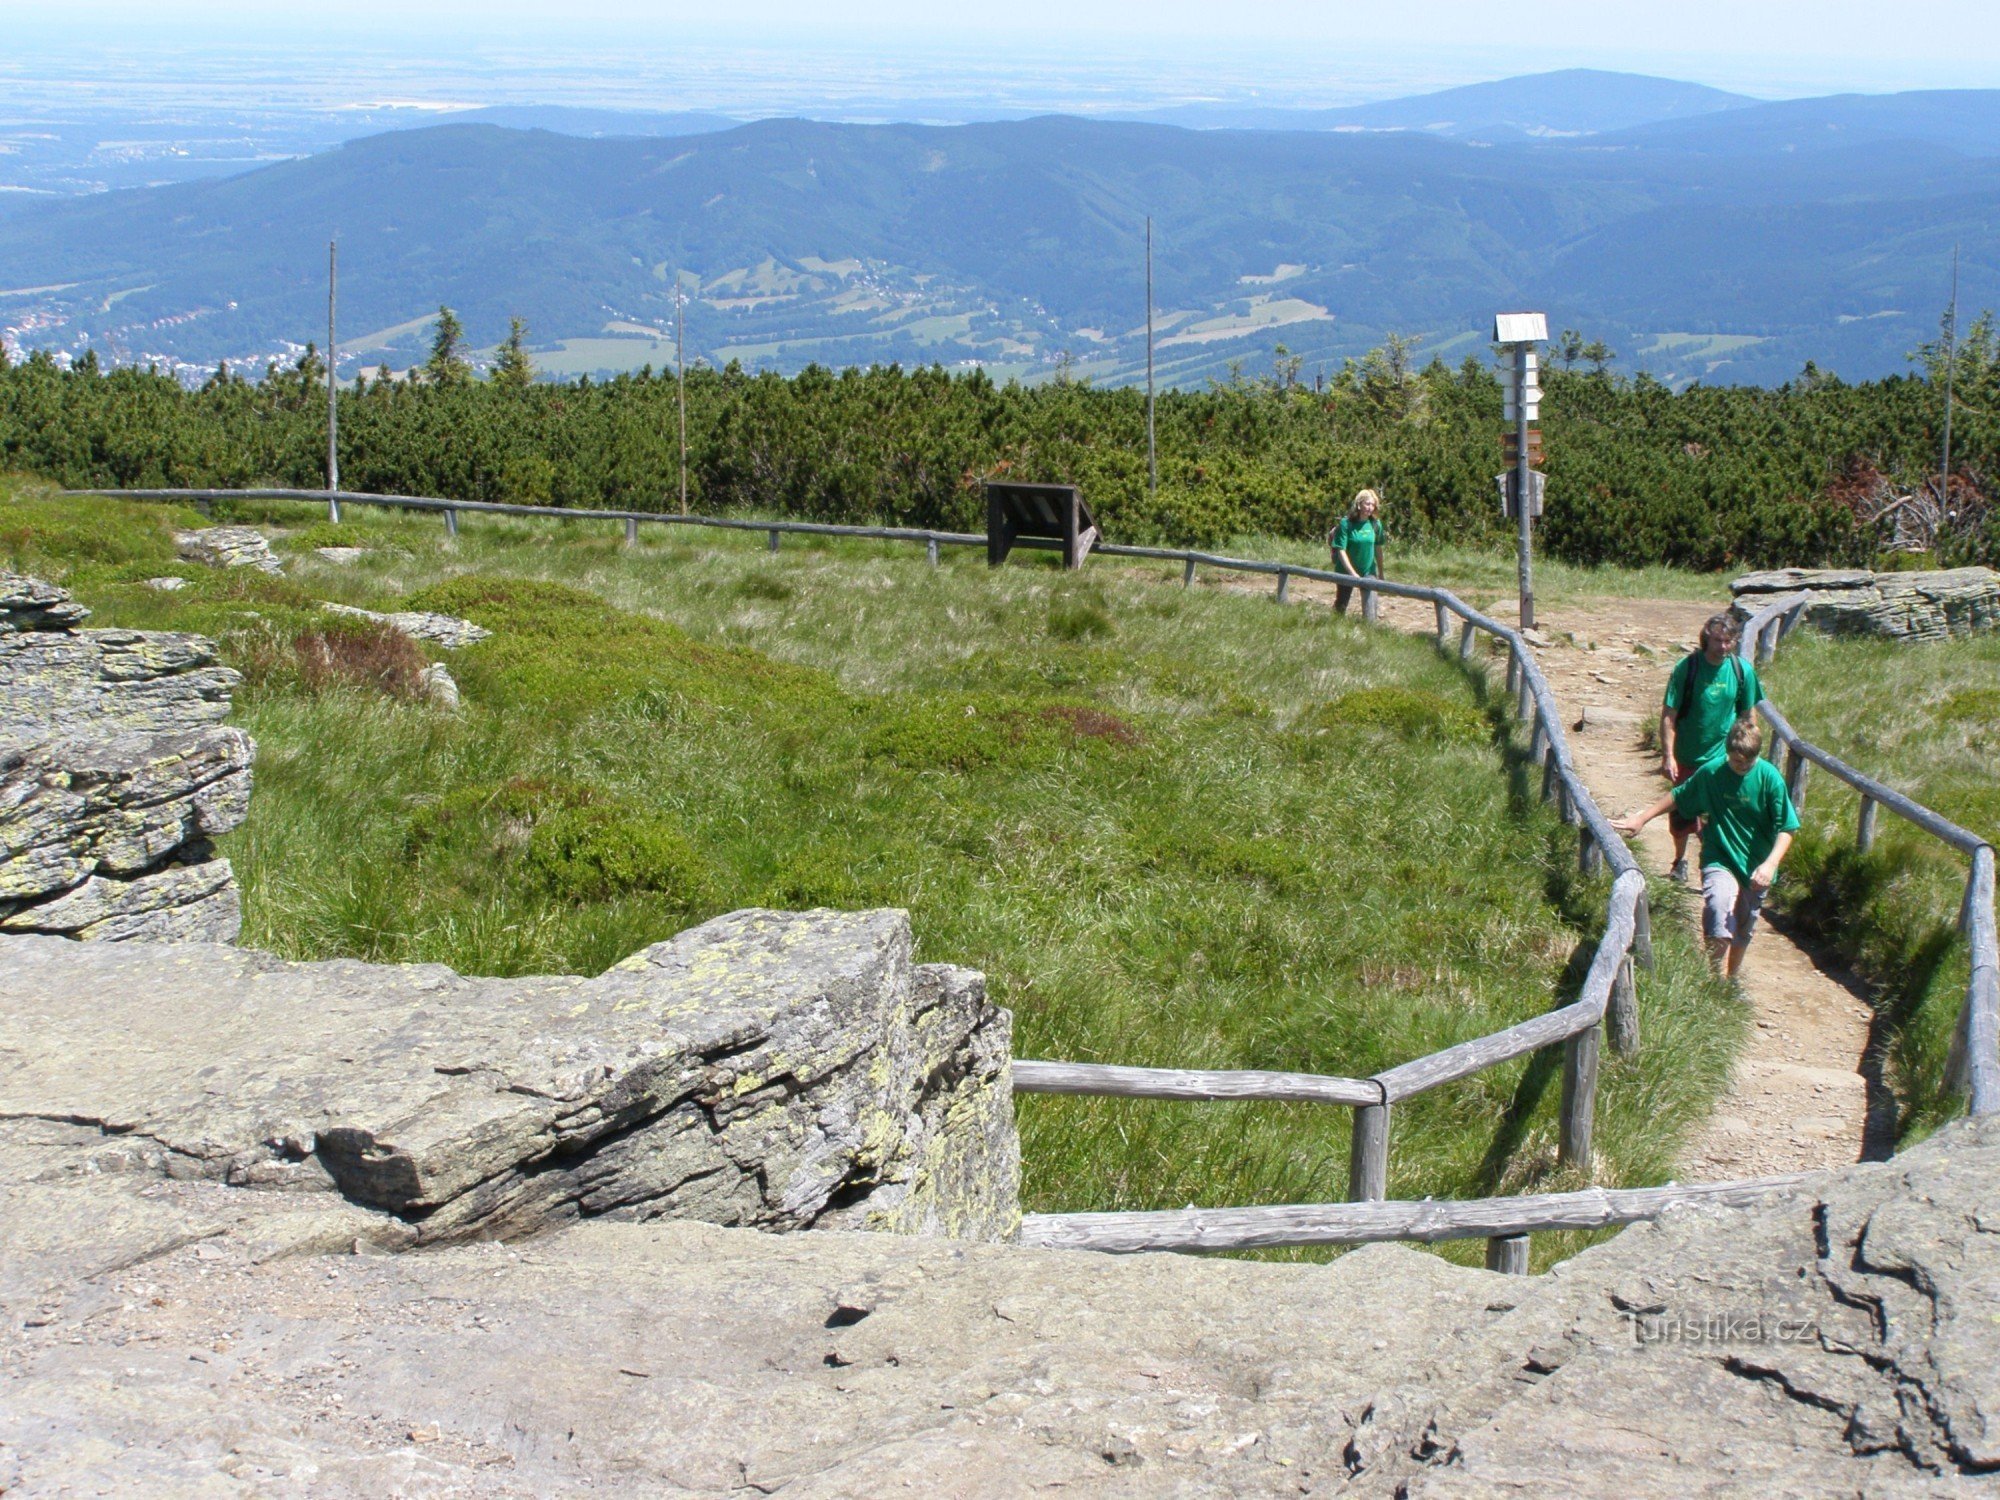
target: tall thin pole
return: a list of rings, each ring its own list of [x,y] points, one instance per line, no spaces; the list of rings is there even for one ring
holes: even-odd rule
[[[1528,389],[1532,343],[1516,344],[1514,377],[1517,453],[1515,471],[1515,506],[1517,522],[1517,563],[1519,598],[1519,624],[1524,629],[1534,628],[1535,616],[1531,564],[1532,553],[1530,503],[1531,467]]]
[[[1946,334],[1946,352],[1947,358],[1945,404],[1942,440],[1941,472],[1939,502],[1941,508],[1949,506],[1949,487],[1955,367],[1955,329],[1959,274],[1959,248],[1955,245],[1954,250],[1952,284]]]
[[[337,303],[337,240],[329,240],[328,330],[326,363],[328,387],[327,460],[326,464],[329,513],[329,520],[337,524],[340,518],[337,494],[339,487],[338,452],[337,365],[336,319]]]
[[[680,514],[688,514],[687,491],[687,451],[684,344],[684,317],[685,295],[676,273],[676,326],[677,382],[679,436],[679,484]]]
[[[1154,344],[1154,305],[1152,242],[1152,221],[1150,215],[1146,219],[1146,353],[1147,395],[1146,416],[1149,496],[1156,495],[1158,480],[1155,427]]]

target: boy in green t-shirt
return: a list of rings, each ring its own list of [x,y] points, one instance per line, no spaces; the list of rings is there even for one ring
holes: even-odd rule
[[[1357,495],[1348,513],[1329,532],[1328,538],[1334,569],[1358,577],[1381,577],[1380,554],[1386,536],[1378,514],[1381,499],[1373,489],[1362,489]],[[1336,611],[1345,614],[1353,592],[1353,585],[1336,585]]]
[[[1685,818],[1702,818],[1702,879],[1705,933],[1711,959],[1720,962],[1724,976],[1733,978],[1740,968],[1762,904],[1800,823],[1782,775],[1762,757],[1763,733],[1754,718],[1744,716],[1728,731],[1724,755],[1705,762],[1650,809],[1613,821],[1611,827],[1628,836],[1636,835],[1650,820],[1671,809]]]
[[[1678,787],[1706,762],[1723,754],[1725,740],[1735,722],[1752,714],[1763,693],[1754,668],[1734,654],[1740,631],[1733,617],[1726,613],[1713,616],[1703,625],[1700,650],[1690,654],[1675,666],[1665,690],[1659,728],[1662,774]],[[1686,850],[1689,835],[1698,828],[1699,818],[1670,809],[1669,827],[1675,845],[1671,879],[1684,882],[1687,877]]]

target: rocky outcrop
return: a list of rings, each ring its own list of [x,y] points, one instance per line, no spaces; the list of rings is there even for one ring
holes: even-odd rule
[[[231,948],[91,947],[48,940],[0,940],[1,1118],[64,1122],[97,1134],[55,1176],[101,1171],[104,1152],[127,1174],[334,1197],[380,1214],[391,1236],[423,1243],[526,1236],[578,1217],[688,1218],[782,1230],[824,1224],[980,1239],[1011,1235],[1018,1220],[1007,1015],[988,1005],[979,974],[913,962],[907,914],[741,911],[649,948],[597,978],[467,979],[438,966],[374,966],[347,961],[295,965]]]
[[[54,1170],[76,1125],[14,1121],[0,1159],[13,1172],[0,1223],[0,1482],[11,1496],[71,1491],[681,1495],[1074,1494],[1208,1496],[1931,1496],[1993,1493],[2000,1390],[1993,1309],[2000,1259],[1991,1206],[2000,1188],[2000,1121],[1956,1125],[1894,1162],[1849,1169],[1755,1210],[1691,1211],[1632,1230],[1538,1278],[1502,1277],[1394,1246],[1369,1247],[1324,1266],[1039,1251],[840,1234],[775,1237],[691,1223],[588,1221],[533,1240],[394,1255],[366,1212],[328,1194],[255,1192],[105,1169],[86,1182]]]
[[[242,731],[222,724],[237,673],[216,664],[213,643],[194,635],[76,628],[88,613],[59,588],[17,575],[0,575],[0,932],[49,932],[90,939],[230,941],[241,925],[238,894],[228,862],[215,857],[210,840],[240,823],[247,812],[254,744]]]
[[[1811,596],[1802,619],[1827,632],[1874,635],[1907,640],[1936,640],[2000,629],[2000,573],[1982,566],[1942,571],[1874,573],[1864,570],[1787,569],[1741,576],[1731,583],[1736,615],[1746,619],[1777,596],[1806,590]]]
[[[386,625],[414,639],[452,649],[471,644],[489,637],[491,632],[469,621],[446,615],[425,611],[376,612],[352,606],[329,602],[322,605],[325,610],[349,617],[364,619]]]
[[[218,567],[251,567],[272,574],[282,574],[283,564],[272,552],[267,539],[256,528],[241,526],[220,526],[179,533],[175,536],[178,552],[182,558]]]

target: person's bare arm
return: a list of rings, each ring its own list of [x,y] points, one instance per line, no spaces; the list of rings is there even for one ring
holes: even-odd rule
[[[1352,563],[1345,550],[1340,548],[1334,548],[1334,554],[1337,566],[1336,571],[1351,575],[1359,576],[1358,571]]]
[[[1672,807],[1674,800],[1673,794],[1669,792],[1644,811],[1628,814],[1625,818],[1611,820],[1610,826],[1624,836],[1636,836],[1648,823],[1665,813]]]
[[[1773,881],[1780,865],[1793,840],[1792,832],[1780,832],[1767,859],[1751,874],[1751,885],[1759,890],[1768,888]]]
[[[1675,711],[1671,708],[1663,706],[1659,722],[1659,741],[1661,749],[1661,770],[1668,780],[1675,780],[1679,770],[1673,747],[1676,724]]]

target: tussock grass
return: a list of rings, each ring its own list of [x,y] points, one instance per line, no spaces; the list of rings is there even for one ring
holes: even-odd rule
[[[1878,986],[1877,1004],[1888,1030],[1890,1078],[1902,1108],[1901,1135],[1914,1141],[1960,1111],[1964,1102],[1940,1088],[1944,1063],[1969,976],[1969,954],[1956,926],[1968,866],[1963,856],[1886,811],[1878,813],[1876,845],[1866,857],[1855,852],[1859,795],[1817,770],[1810,775],[1800,834],[1777,892],[1783,903]],[[2000,839],[2000,635],[1924,645],[1830,637],[1806,630],[1789,636],[1765,676],[1768,689],[1795,728],[1808,739],[1993,843]]]
[[[206,630],[250,673],[235,714],[261,746],[252,815],[226,843],[246,888],[246,941],[291,956],[441,962],[470,973],[594,972],[707,916],[748,904],[908,907],[922,958],[977,966],[1017,1019],[1017,1055],[1123,1063],[1363,1074],[1526,1018],[1575,995],[1609,887],[1575,875],[1574,836],[1542,808],[1497,694],[1422,641],[1233,591],[1181,590],[1140,568],[1065,574],[1033,556],[994,573],[968,551],[931,570],[914,548],[789,538],[776,556],[754,535],[656,532],[626,549],[613,525],[470,519],[454,544],[438,522],[359,513],[341,539],[373,550],[348,567],[296,550],[286,579],[253,579],[173,563],[155,544],[157,510],[41,498],[17,488],[0,513],[19,560],[70,584],[105,624]],[[1030,1097],[1020,1100],[1028,1203],[1047,1211],[1341,1199],[1345,1194],[1349,1112],[1301,1105],[1211,1105]],[[1660,923],[1660,971],[1642,982],[1646,1051],[1603,1069],[1598,1181],[1663,1181],[1679,1138],[1719,1091],[1743,1023],[1673,924]],[[1391,1194],[1450,1196],[1574,1185],[1554,1169],[1559,1068],[1525,1059],[1397,1107],[1391,1157]],[[449,609],[497,632],[448,658],[466,701],[456,716],[349,682],[309,689],[269,653],[314,621],[319,600]],[[89,556],[65,539],[98,523],[131,537]],[[305,529],[312,509],[271,505],[238,516]],[[159,595],[136,580],[169,570],[191,579],[186,591]]]

